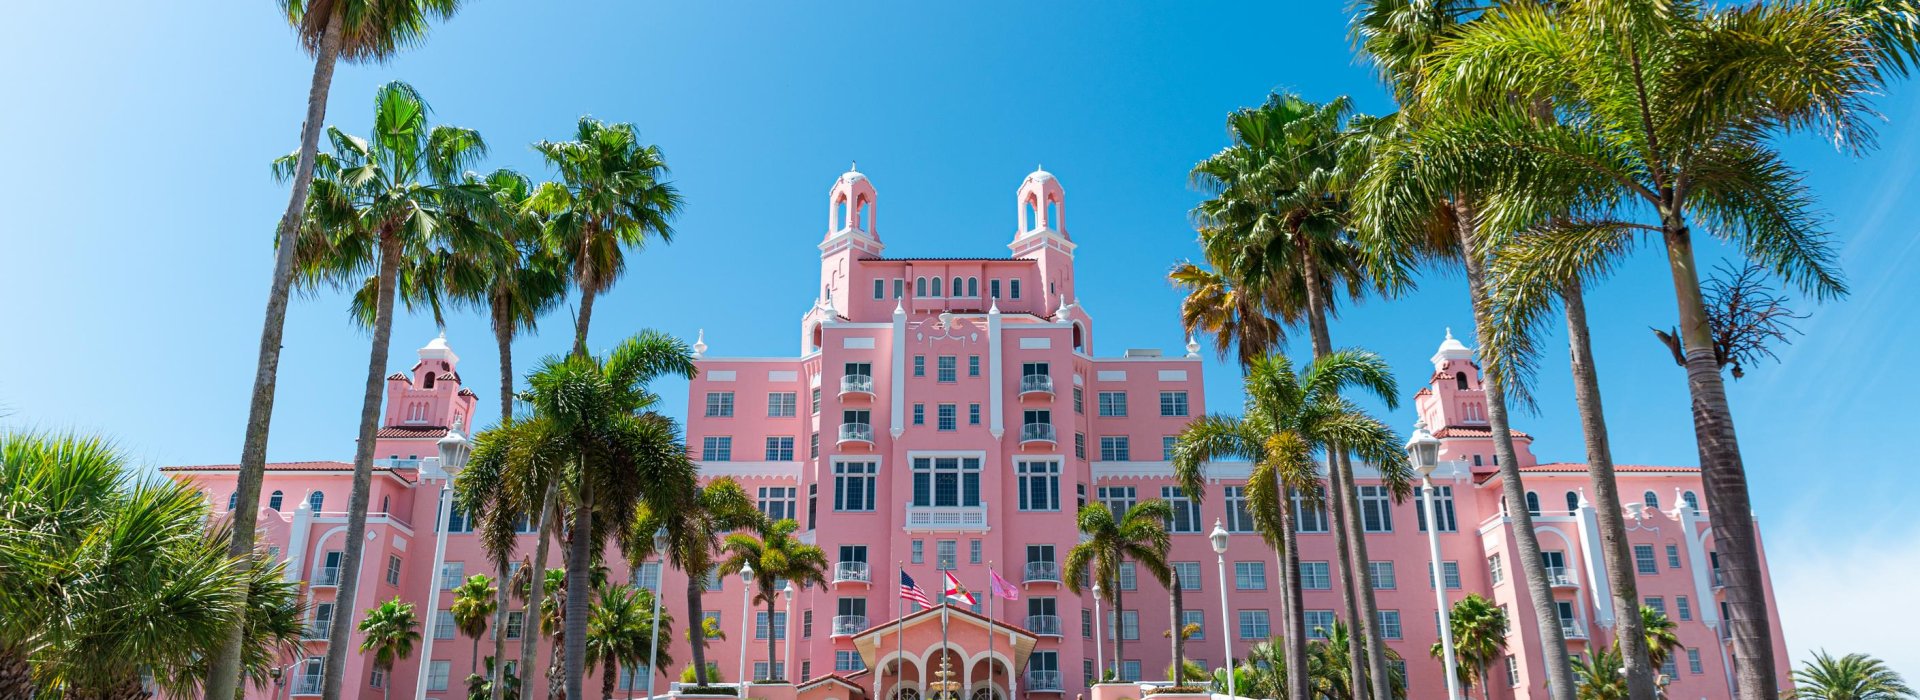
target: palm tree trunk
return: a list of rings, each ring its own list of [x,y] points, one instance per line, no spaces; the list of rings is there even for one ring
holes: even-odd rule
[[[545,565],[549,555],[550,532],[555,525],[556,491],[557,484],[549,483],[537,516],[536,543],[533,559],[529,564],[529,581],[526,611],[524,615],[519,670],[522,700],[531,700],[536,697],[531,690],[539,641],[544,637],[541,631],[543,612]]]
[[[1347,515],[1346,530],[1340,535],[1350,544],[1352,561],[1356,562],[1353,572],[1354,582],[1359,604],[1359,637],[1365,651],[1372,695],[1375,700],[1391,700],[1393,696],[1390,671],[1383,638],[1378,625],[1378,609],[1364,529],[1360,514],[1356,485],[1349,455],[1344,452],[1336,455],[1342,487],[1340,494]]]
[[[704,687],[710,684],[707,672],[706,659],[703,599],[705,583],[704,571],[700,572],[687,571],[687,589],[688,629],[692,661],[697,685]],[[649,669],[654,673],[660,673],[659,669]]]
[[[1113,588],[1114,620],[1110,626],[1114,639],[1113,674],[1116,680],[1122,680],[1120,671],[1123,667],[1122,658],[1124,638],[1124,618],[1123,593],[1116,575]]]
[[[365,541],[373,467],[372,462],[382,403],[382,392],[391,336],[395,283],[401,252],[394,231],[381,231],[375,319],[354,461],[354,470],[348,506],[348,521],[343,548],[342,573],[336,592],[336,612],[332,621],[322,688],[322,700],[339,700],[343,693],[343,678],[346,656],[353,645],[351,634]]]
[[[1526,501],[1507,415],[1504,387],[1500,382],[1483,382],[1488,421],[1502,486],[1503,496],[1517,551],[1515,564],[1521,571],[1531,601],[1545,660],[1549,696],[1554,700],[1575,700],[1575,688],[1564,636],[1551,588],[1546,576],[1537,537]],[[1462,250],[1462,261],[1467,273],[1478,344],[1481,348],[1490,345],[1488,335],[1493,327],[1485,279],[1484,261],[1477,235],[1477,213],[1471,204],[1456,199],[1454,206],[1457,219],[1456,231]],[[1437,586],[1444,586],[1443,572],[1435,569],[1431,573]]]
[[[513,374],[512,349],[511,345],[515,334],[513,320],[507,317],[506,312],[498,306],[499,302],[495,302],[495,307],[492,311],[492,324],[499,355],[500,407],[501,412],[499,420],[503,424],[512,417],[514,397],[513,392],[515,382]]]
[[[616,686],[616,681],[620,671],[620,663],[610,657],[604,665],[602,683],[601,687],[603,700],[612,700]]]
[[[1281,578],[1285,608],[1285,652],[1287,656],[1288,700],[1310,700],[1306,655],[1306,636],[1302,595],[1300,585],[1296,515],[1292,500],[1284,488],[1280,492],[1283,499],[1280,510],[1284,563]]]
[[[565,630],[565,673],[568,698],[585,698],[584,687],[586,632],[590,594],[589,572],[592,566],[592,543],[591,524],[594,505],[591,481],[582,470],[578,491],[578,503],[574,514],[567,571],[567,598],[563,626]]]
[[[493,665],[490,671],[490,700],[502,700],[504,695],[505,671],[506,622],[509,615],[510,574],[508,565],[503,561],[498,568],[498,580],[495,618],[494,620]]]
[[[1620,497],[1610,450],[1610,440],[1604,414],[1581,285],[1578,280],[1566,280],[1560,289],[1570,346],[1571,367],[1577,405],[1585,441],[1589,474],[1595,497],[1594,505],[1605,572],[1611,584],[1616,634],[1624,662],[1630,697],[1634,700],[1655,700],[1654,669],[1647,656],[1645,630],[1640,616],[1636,574],[1625,529]]]
[[[1483,700],[1491,700],[1490,693],[1490,685],[1487,680],[1486,662],[1482,662],[1477,665],[1477,681],[1482,691]]]
[[[587,348],[586,344],[595,300],[597,294],[593,288],[583,280],[581,284],[581,303],[576,322],[576,336],[573,351],[576,356],[587,356]]]
[[[1170,589],[1171,620],[1172,656],[1174,660],[1171,680],[1175,686],[1185,685],[1187,680],[1184,675],[1184,654],[1185,638],[1183,632],[1183,595],[1177,569],[1170,578],[1172,583]]]
[[[1663,229],[1676,298],[1699,454],[1712,532],[1723,578],[1730,617],[1727,621],[1737,661],[1736,691],[1740,700],[1769,700],[1778,696],[1769,613],[1759,566],[1758,548],[1743,462],[1702,295],[1688,227],[1677,213],[1667,216]]]
[[[228,556],[250,564],[256,529],[255,521],[263,480],[271,418],[277,384],[277,372],[290,293],[297,234],[312,177],[332,79],[342,38],[339,23],[330,17],[317,52],[289,202],[279,226],[274,265],[261,336],[237,482],[238,502],[235,512],[248,516],[233,518]],[[229,631],[210,662],[205,688],[209,697],[232,697],[240,686],[243,627],[238,625]]]
[[[774,623],[775,619],[775,596],[768,583],[768,589],[764,593],[767,599],[768,629],[767,643],[768,651],[767,663],[768,671],[766,680],[780,680],[784,678],[784,673],[774,673],[777,656],[777,644],[775,632],[777,628]]]

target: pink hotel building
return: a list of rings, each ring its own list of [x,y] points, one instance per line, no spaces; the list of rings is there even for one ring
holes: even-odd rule
[[[990,566],[1020,589],[1019,602],[995,601],[995,649],[990,656],[983,617],[954,612],[945,664],[969,700],[1073,698],[1089,689],[1098,656],[1110,665],[1115,632],[1127,641],[1119,666],[1124,679],[1164,679],[1170,659],[1166,594],[1144,571],[1122,570],[1123,615],[1065,589],[1060,563],[1078,539],[1075,509],[1095,501],[1120,509],[1150,498],[1173,503],[1173,555],[1187,587],[1185,622],[1200,625],[1187,653],[1209,669],[1280,631],[1276,558],[1251,532],[1242,494],[1247,464],[1210,464],[1208,492],[1199,504],[1175,487],[1166,449],[1183,424],[1207,410],[1196,342],[1171,356],[1155,349],[1096,355],[1093,315],[1078,302],[1062,186],[1050,173],[1035,171],[1017,189],[1017,229],[1003,258],[886,258],[878,230],[876,189],[862,173],[846,172],[831,187],[816,302],[799,321],[796,355],[722,358],[696,342],[700,373],[690,386],[687,438],[705,476],[737,479],[769,516],[798,520],[803,539],[823,548],[833,563],[826,585],[802,590],[770,621],[762,607],[745,611],[738,577],[711,577],[705,605],[729,636],[708,650],[728,680],[735,680],[743,641],[752,676],[792,678],[801,699],[919,700],[940,677],[939,615],[899,615],[897,562],[935,597],[948,569],[985,600]],[[444,337],[426,344],[412,370],[391,375],[362,571],[340,571],[350,463],[308,462],[270,464],[262,536],[316,603],[307,659],[292,659],[285,696],[316,695],[327,620],[397,596],[419,605],[433,658],[407,660],[385,675],[355,653],[345,676],[365,696],[388,684],[404,695],[424,681],[429,698],[459,698],[474,655],[447,615],[452,584],[473,573],[491,573],[467,517],[452,513],[441,572],[433,572],[437,499],[447,475],[434,457],[436,440],[473,413],[476,396],[463,383]],[[1394,502],[1363,469],[1359,494],[1384,637],[1405,661],[1413,698],[1444,698],[1442,667],[1427,651],[1439,639],[1433,585],[1444,585],[1450,600],[1475,592],[1494,600],[1512,616],[1507,657],[1488,668],[1493,698],[1542,697],[1542,653],[1500,493],[1474,352],[1448,335],[1431,359],[1433,374],[1413,398],[1419,416],[1443,443],[1437,482],[1442,575],[1428,576],[1427,524],[1416,500]],[[1667,663],[1667,698],[1730,698],[1730,651],[1698,469],[1678,466],[1619,467],[1642,600],[1675,621],[1682,648]],[[1528,435],[1514,433],[1562,627],[1575,653],[1609,645],[1616,611],[1598,554],[1598,533],[1583,464],[1537,461]],[[1300,535],[1308,628],[1332,624],[1340,605],[1325,513],[1308,507]],[[676,619],[685,574],[652,562],[630,569],[614,554],[615,577],[640,587],[665,586]],[[165,468],[230,505],[234,466]],[[1207,535],[1217,521],[1232,533],[1223,579]],[[332,598],[343,575],[363,582],[350,606]],[[672,680],[691,658],[683,635],[674,634]],[[515,659],[525,623],[517,610],[504,631]],[[645,689],[645,674],[621,674],[621,689]],[[766,636],[781,638],[779,658],[767,659]],[[436,586],[440,611],[425,611]],[[1776,655],[1786,653],[1775,621]]]

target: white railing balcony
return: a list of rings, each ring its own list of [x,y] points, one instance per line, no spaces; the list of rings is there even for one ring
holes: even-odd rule
[[[1060,618],[1056,615],[1031,615],[1026,618],[1026,629],[1038,636],[1050,636],[1057,637],[1062,635]]]
[[[839,394],[844,397],[850,395],[865,395],[869,397],[874,396],[874,384],[873,379],[870,375],[862,374],[847,374],[841,378]]]
[[[1026,375],[1021,378],[1020,391],[1022,398],[1031,395],[1052,396],[1054,392],[1054,383],[1050,375]]]
[[[1588,638],[1588,634],[1584,626],[1579,621],[1562,619],[1561,624],[1564,637],[1569,640],[1584,640]]]
[[[908,504],[906,508],[906,529],[911,530],[955,531],[984,531],[988,529],[987,508],[985,504],[970,506],[919,506]]]
[[[331,626],[330,622],[325,622],[315,621],[307,625],[302,635],[302,639],[306,641],[326,641],[330,639],[330,630]]]
[[[843,561],[835,564],[833,583],[871,583],[871,571],[868,562]]]
[[[1053,424],[1043,423],[1030,423],[1022,426],[1020,438],[1022,443],[1035,443],[1039,442],[1052,443],[1056,442],[1055,430]]]
[[[1547,580],[1553,588],[1569,588],[1579,586],[1571,574],[1565,567],[1549,566],[1545,568]]]
[[[292,693],[294,695],[319,695],[321,692],[321,678],[316,678],[302,677],[296,684]]]
[[[1725,587],[1725,582],[1722,570],[1715,568],[1712,571],[1712,587],[1717,590]]]
[[[311,583],[312,586],[319,587],[323,586],[330,587],[339,585],[341,572],[339,566],[323,566],[318,569]]]
[[[1061,688],[1061,672],[1048,670],[1029,670],[1026,675],[1025,690],[1040,692],[1059,692]]]
[[[372,465],[377,468],[402,469],[421,469],[426,470],[437,469],[439,458],[377,458],[372,461]]]
[[[871,424],[861,423],[847,423],[840,426],[838,442],[842,444],[853,442],[873,443],[873,430]]]
[[[1023,582],[1027,583],[1042,582],[1058,583],[1062,581],[1058,564],[1051,561],[1035,561],[1026,563]]]
[[[842,615],[833,617],[831,635],[837,637],[856,635],[867,630],[869,625],[869,617],[862,615]]]

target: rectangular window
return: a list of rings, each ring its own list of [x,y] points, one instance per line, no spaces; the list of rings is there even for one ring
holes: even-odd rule
[[[1658,571],[1658,564],[1653,545],[1633,545],[1633,550],[1637,573],[1641,575],[1656,575]]]
[[[400,581],[402,563],[402,559],[396,555],[390,555],[386,572],[385,580],[389,585],[398,586]]]
[[[1691,621],[1693,616],[1690,599],[1686,596],[1676,596],[1675,601],[1675,606],[1678,620],[1683,621]]]
[[[1681,560],[1679,548],[1676,544],[1666,544],[1666,552],[1669,569],[1677,569],[1681,568]]]
[[[936,411],[937,424],[936,429],[942,431],[952,431],[957,429],[957,405],[948,403],[937,404]]]
[[[1319,498],[1310,498],[1298,491],[1289,489],[1297,515],[1296,531],[1307,534],[1328,532],[1329,527],[1325,501]]]
[[[1403,636],[1401,618],[1398,610],[1376,610],[1377,626],[1383,639],[1400,640]]]
[[[979,425],[981,421],[981,404],[977,403],[969,403],[969,410],[968,425]]]
[[[1501,555],[1497,553],[1487,557],[1491,583],[1497,585],[1503,582],[1504,575]]]
[[[1102,391],[1097,394],[1098,415],[1102,417],[1123,417],[1127,416],[1126,392],[1122,391]]]
[[[1460,589],[1462,585],[1458,562],[1452,561],[1446,561],[1441,564],[1446,586],[1449,589]],[[1429,571],[1429,581],[1430,589],[1433,585],[1432,570],[1431,562],[1427,567]]]
[[[429,691],[444,691],[448,690],[451,664],[451,660],[435,660],[430,663],[427,687]]]
[[[1117,630],[1122,640],[1129,641],[1139,640],[1139,629],[1138,612],[1134,610],[1126,610],[1119,617],[1117,624],[1109,629],[1109,637]],[[1114,621],[1115,616],[1109,613],[1108,617],[1110,622]]]
[[[1141,678],[1141,671],[1142,665],[1140,660],[1126,660],[1121,663],[1120,668],[1121,680],[1129,682],[1138,682]]]
[[[778,462],[793,461],[794,457],[794,438],[790,436],[775,436],[765,438],[765,460]]]
[[[632,570],[632,579],[631,583],[633,587],[650,591],[659,592],[661,570],[659,562],[645,562]]]
[[[1669,678],[1673,678],[1678,675],[1677,664],[1677,659],[1670,655],[1662,661],[1659,672]]]
[[[1074,436],[1075,456],[1078,460],[1087,458],[1087,445],[1085,433],[1076,432]]]
[[[1700,651],[1696,648],[1687,648],[1686,653],[1690,674],[1702,674],[1704,671]]]
[[[1458,530],[1455,516],[1453,492],[1451,486],[1438,486],[1434,488],[1433,507],[1440,525],[1439,532],[1454,532]],[[1425,532],[1427,527],[1426,503],[1423,501],[1415,504],[1418,527],[1418,531]]]
[[[1225,522],[1225,528],[1232,533],[1249,533],[1254,532],[1255,528],[1243,486],[1229,486],[1223,488],[1226,515]]]
[[[442,567],[439,578],[439,587],[444,590],[451,590],[460,586],[465,581],[465,567],[464,562],[445,562]]]
[[[1118,586],[1120,591],[1132,591],[1137,590],[1138,580],[1136,564],[1132,562],[1122,562],[1118,568]]]
[[[1649,608],[1665,617],[1667,613],[1666,603],[1664,597],[1654,596],[1643,597],[1643,606]]]
[[[979,355],[970,355],[968,359],[968,376],[972,377],[976,377],[980,376],[981,363],[981,359]]]
[[[877,462],[841,462],[834,465],[835,481],[834,510],[840,512],[871,512],[876,507]]]
[[[797,412],[797,392],[771,392],[768,396],[768,417],[794,417]]]
[[[786,616],[784,612],[774,612],[773,617],[773,622],[771,630],[769,628],[767,611],[756,612],[755,623],[755,639],[764,640],[768,638],[770,632],[776,640],[786,638]]]
[[[1097,499],[1104,505],[1118,518],[1133,507],[1137,503],[1136,488],[1129,486],[1103,486],[1097,488],[1096,495]]]
[[[1175,453],[1177,442],[1177,436],[1163,436],[1161,459],[1164,461],[1172,461],[1175,457]]]
[[[924,540],[915,539],[911,541],[910,563],[918,565],[924,564]]]
[[[371,672],[369,679],[369,686],[376,689],[384,689],[388,681],[388,674],[386,670],[378,668],[374,668]]]
[[[731,461],[731,436],[705,436],[702,443],[702,461]]]
[[[913,376],[918,377],[925,377],[925,355],[915,355],[913,359]]]
[[[873,298],[877,300],[885,299],[885,279],[876,278],[873,283]]]
[[[1264,561],[1242,561],[1234,563],[1235,586],[1236,590],[1263,590],[1267,587],[1265,565]]]
[[[1330,568],[1328,562],[1299,562],[1301,585],[1303,590],[1331,590]]]
[[[734,393],[730,391],[722,392],[708,392],[706,396],[705,417],[732,417],[734,413]]]
[[[797,487],[759,487],[758,492],[758,508],[770,521],[797,519],[796,503]]]
[[[1079,386],[1075,386],[1072,390],[1073,407],[1076,414],[1084,414],[1084,389]]]
[[[1197,533],[1202,531],[1201,526],[1202,519],[1199,504],[1185,494],[1181,488],[1176,486],[1167,486],[1162,488],[1162,497],[1172,509],[1172,515],[1167,524],[1168,531],[1172,533]]]
[[[915,457],[913,461],[913,505],[923,507],[980,506],[980,492],[981,460],[976,457]]]
[[[1520,678],[1515,660],[1513,656],[1509,655],[1504,658],[1504,662],[1507,678],[1509,685],[1517,687],[1520,683]]]
[[[913,410],[912,425],[925,425],[925,405],[922,403],[915,403],[912,408]]]
[[[784,662],[774,662],[770,670],[767,662],[757,661],[752,664],[753,676],[756,681],[767,680],[784,679]]]
[[[1125,436],[1101,436],[1100,441],[1100,461],[1130,461],[1130,453],[1129,438]]]
[[[1371,561],[1369,572],[1371,580],[1375,589],[1388,590],[1397,588],[1395,564],[1391,561]]]
[[[865,670],[863,659],[857,650],[835,650],[835,671],[845,673],[856,672]]]
[[[474,520],[455,504],[450,511],[448,521],[448,533],[469,533],[473,531],[474,525]],[[278,547],[271,547],[269,561],[279,561]]]
[[[957,380],[957,357],[950,355],[937,356],[937,381],[944,383],[951,383]]]
[[[1306,610],[1304,614],[1307,636],[1312,639],[1327,639],[1335,620],[1333,610]]]
[[[1265,610],[1243,610],[1238,612],[1238,637],[1243,640],[1266,641],[1271,638],[1269,612]]]
[[[937,540],[936,545],[936,570],[952,570],[957,568],[957,540]]]
[[[1160,416],[1165,417],[1185,417],[1189,416],[1188,399],[1188,391],[1161,391],[1160,396]]]
[[[304,638],[316,640],[325,640],[329,638],[335,604],[328,602],[315,604],[312,621]]]
[[[524,625],[525,615],[524,611],[509,611],[506,622],[506,638],[509,640],[516,640],[521,638]]]
[[[1184,609],[1182,613],[1182,621],[1181,626],[1182,630],[1192,630],[1189,640],[1201,640],[1206,639],[1204,635],[1206,611],[1200,610]]]
[[[1201,562],[1172,562],[1174,573],[1178,575],[1179,585],[1182,590],[1200,590],[1202,579]]]
[[[820,454],[820,437],[818,432],[810,434],[809,453],[810,459],[817,459]]]
[[[1021,280],[1017,279],[1010,279],[1009,284],[1010,298],[1016,300],[1021,298]]]
[[[811,391],[811,415],[819,415],[821,409],[822,399],[822,390],[819,388],[813,388]]]
[[[983,541],[979,539],[974,539],[969,541],[969,563],[975,565],[981,564],[983,557]]]
[[[434,639],[454,639],[456,628],[455,621],[450,610],[437,610],[434,617],[432,633]]]
[[[1016,466],[1018,485],[1018,503],[1020,511],[1058,511],[1060,507],[1060,489],[1059,484],[1060,464],[1055,461],[1019,461]]]
[[[1391,495],[1387,488],[1380,485],[1361,485],[1357,487],[1363,524],[1366,532],[1392,532]]]
[[[896,278],[893,280],[892,289],[893,291],[892,298],[899,299],[904,297],[904,278]]]

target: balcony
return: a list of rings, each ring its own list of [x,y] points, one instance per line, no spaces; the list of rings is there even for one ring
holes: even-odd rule
[[[294,687],[291,695],[317,695],[321,694],[321,678],[317,676],[303,676]]]
[[[1061,692],[1061,677],[1060,672],[1052,670],[1029,670],[1026,675],[1024,689],[1033,692]]]
[[[1059,567],[1057,563],[1050,561],[1035,561],[1026,563],[1023,583],[1052,583],[1057,584],[1061,582]]]
[[[1022,447],[1032,444],[1044,443],[1050,446],[1057,443],[1054,426],[1046,423],[1030,423],[1022,426],[1020,438]]]
[[[1060,617],[1056,615],[1029,615],[1025,621],[1026,629],[1036,635],[1041,636],[1058,637],[1062,636]]]
[[[872,399],[875,395],[873,378],[869,375],[863,374],[847,374],[842,377],[840,384],[839,397],[844,398],[863,398]]]
[[[304,630],[301,638],[305,641],[326,641],[330,639],[330,631],[331,625],[330,621],[314,621],[307,626]]]
[[[988,530],[987,508],[985,504],[969,506],[917,506],[909,504],[906,508],[906,530],[958,531],[984,531]]]
[[[1722,570],[1715,567],[1712,571],[1712,588],[1717,592],[1726,586]]]
[[[874,443],[872,425],[863,423],[847,423],[840,426],[837,444],[843,445],[852,444],[864,444],[871,447]]]
[[[1549,566],[1545,568],[1547,580],[1552,588],[1578,588],[1579,585],[1570,572],[1564,567]]]
[[[865,562],[845,561],[836,564],[832,581],[835,584],[850,583],[871,584],[871,573],[869,564]]]
[[[313,587],[335,587],[339,585],[341,573],[339,566],[323,566],[318,569],[310,584]]]
[[[1025,399],[1030,397],[1045,398],[1051,398],[1054,394],[1054,383],[1050,375],[1027,375],[1022,377],[1020,384],[1020,398]]]
[[[832,626],[831,635],[835,637],[853,636],[865,631],[869,626],[869,618],[863,615],[839,615],[832,618]]]
[[[1567,640],[1585,640],[1589,638],[1585,627],[1580,622],[1573,620],[1562,619],[1561,624],[1563,635]]]

